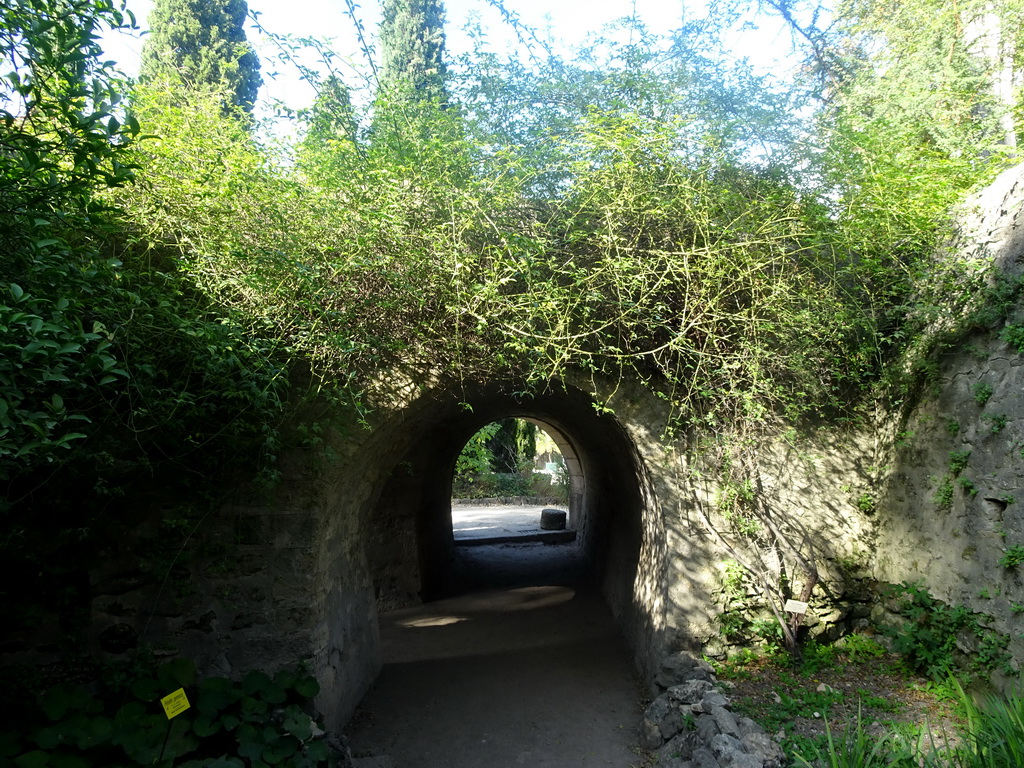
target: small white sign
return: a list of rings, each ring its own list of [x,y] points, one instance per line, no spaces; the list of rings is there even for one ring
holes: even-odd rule
[[[808,603],[791,599],[786,602],[784,609],[787,613],[801,614],[806,614],[808,607]]]

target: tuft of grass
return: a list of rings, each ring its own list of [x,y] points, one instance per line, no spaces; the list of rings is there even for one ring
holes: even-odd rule
[[[827,718],[825,722],[826,732],[825,744],[821,746],[808,742],[809,751],[802,750],[795,755],[796,765],[808,768],[916,768],[918,748],[914,743],[907,740],[897,731],[892,731],[880,738],[868,731],[859,708],[856,720],[848,723],[838,735],[833,734]]]

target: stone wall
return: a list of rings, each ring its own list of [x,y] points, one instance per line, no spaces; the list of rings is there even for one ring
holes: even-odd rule
[[[744,441],[744,479],[757,488],[757,517],[765,532],[752,546],[721,506],[725,436],[692,433],[671,444],[661,439],[669,417],[664,403],[633,381],[574,380],[527,398],[518,382],[441,382],[422,372],[394,374],[377,388],[372,412],[362,424],[332,424],[325,411],[303,413],[300,423],[323,425],[323,441],[288,451],[281,464],[282,481],[270,491],[238,487],[224,506],[205,516],[158,508],[148,522],[130,531],[113,532],[88,579],[92,600],[87,644],[124,657],[144,645],[160,656],[188,655],[204,673],[231,675],[256,667],[271,671],[305,660],[323,685],[318,705],[332,728],[346,721],[380,667],[376,614],[446,593],[453,550],[450,509],[451,475],[458,452],[477,428],[502,417],[528,417],[556,433],[575,459],[571,513],[584,554],[645,675],[653,676],[665,654],[682,650],[725,651],[721,626],[736,598],[722,591],[726,564],[738,558],[760,563],[776,581],[784,574],[797,592],[813,569],[818,580],[805,626],[828,638],[867,622],[873,583],[921,580],[942,599],[988,615],[991,625],[1015,638],[1010,649],[1021,659],[1024,645],[1018,637],[1024,601],[1019,570],[998,564],[1006,548],[1024,543],[1024,372],[1018,352],[985,327],[944,355],[931,386],[916,403],[897,414],[866,415],[857,426],[796,430],[786,425]],[[976,211],[963,227],[958,249],[1016,275],[1021,271],[1021,231],[1015,227],[1024,192],[1017,175],[1006,175],[974,203]],[[9,646],[8,661],[59,653],[45,644],[42,633]],[[746,581],[743,599],[757,598],[757,580]],[[950,470],[953,455],[965,457],[959,473]],[[977,398],[979,384],[992,388],[984,403]],[[1019,305],[1009,321],[1024,323]]]
[[[1024,597],[1020,569],[999,564],[1007,548],[1024,545],[1024,360],[1019,349],[1000,338],[1003,322],[997,315],[956,341],[943,355],[917,400],[901,416],[885,481],[879,485],[878,545],[872,574],[883,582],[922,581],[937,598],[951,605],[963,605],[983,616],[983,625],[1009,637],[1014,668],[1024,659]],[[1019,277],[1024,269],[1024,173],[1018,168],[1006,172],[965,206],[956,238],[945,257],[959,256],[969,268],[983,270],[993,266],[1006,277]],[[1018,301],[1004,322],[1024,325],[1024,309]]]

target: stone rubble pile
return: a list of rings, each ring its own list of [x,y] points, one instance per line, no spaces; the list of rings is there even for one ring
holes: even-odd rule
[[[711,665],[683,651],[663,659],[655,684],[660,693],[644,712],[640,726],[641,745],[655,752],[659,765],[671,768],[780,768],[784,763],[784,752],[758,724],[746,717],[738,717],[730,711],[728,698],[715,687],[716,680]]]

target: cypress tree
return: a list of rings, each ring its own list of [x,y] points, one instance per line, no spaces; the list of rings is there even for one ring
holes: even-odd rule
[[[443,103],[445,96],[444,82],[445,74],[444,56],[445,40],[443,27],[444,15],[442,0],[384,0],[381,30],[382,55],[381,90],[391,101],[433,101]]]
[[[228,104],[251,113],[262,81],[259,72],[259,60],[246,38],[243,24],[249,12],[245,0],[156,0],[149,18],[150,32],[143,50],[141,72],[143,78],[152,78],[170,69],[176,71],[187,85],[223,85],[229,93]]]
[[[307,133],[303,143],[304,150],[319,150],[328,149],[339,142],[343,142],[354,145],[356,143],[357,123],[348,88],[336,75],[330,75],[321,84],[319,92],[310,112]]]

